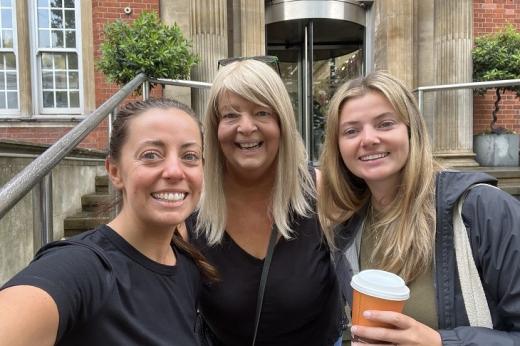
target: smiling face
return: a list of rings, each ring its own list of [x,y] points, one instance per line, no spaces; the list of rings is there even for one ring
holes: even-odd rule
[[[372,192],[385,193],[385,190],[394,191],[401,181],[401,172],[407,161],[409,153],[409,142],[407,126],[402,122],[390,102],[379,92],[372,91],[360,96],[347,100],[341,109],[339,125],[339,148],[344,164],[354,175],[364,180]]]
[[[173,226],[183,222],[192,212],[196,206],[200,197],[203,179],[202,140],[199,127],[195,120],[183,111],[174,108],[164,109],[154,108],[136,116],[128,121],[126,138],[117,161],[110,160],[107,166],[111,179],[115,187],[122,191],[123,205],[121,212],[128,225],[145,229],[166,229],[171,230]]]
[[[274,174],[280,139],[280,129],[277,116],[271,108],[260,106],[245,99],[231,92],[225,92],[219,97],[218,110],[220,117],[218,125],[218,138],[222,152],[226,160],[226,169],[236,175],[249,178],[261,176],[265,174]]]

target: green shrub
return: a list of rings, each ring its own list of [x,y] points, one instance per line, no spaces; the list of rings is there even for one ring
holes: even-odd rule
[[[476,38],[472,52],[473,64],[473,75],[474,81],[488,81],[514,79],[520,79],[520,34],[513,25],[508,24],[504,29],[498,32],[481,36]],[[495,108],[492,114],[492,120],[490,126],[491,133],[502,133],[510,131],[500,127],[496,127],[497,115],[501,98],[500,93],[508,90],[516,92],[517,97],[520,97],[520,86],[508,86],[496,88],[496,93]],[[478,93],[483,94],[487,88],[477,90]]]
[[[198,62],[197,56],[190,51],[191,45],[189,41],[185,39],[178,25],[169,26],[162,23],[155,12],[142,12],[138,18],[129,23],[119,20],[106,24],[104,28],[104,40],[101,46],[101,56],[97,63],[97,67],[104,73],[109,81],[120,85],[124,85],[133,79],[138,73],[143,72],[149,77],[155,78],[188,79],[191,67]]]

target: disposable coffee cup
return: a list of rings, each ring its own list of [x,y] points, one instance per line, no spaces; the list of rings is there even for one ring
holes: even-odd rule
[[[410,291],[401,277],[392,273],[380,270],[364,270],[353,276],[351,283],[353,289],[352,320],[353,325],[392,328],[391,325],[386,324],[365,319],[362,313],[367,310],[376,310],[402,312],[404,306],[406,301],[410,295]]]

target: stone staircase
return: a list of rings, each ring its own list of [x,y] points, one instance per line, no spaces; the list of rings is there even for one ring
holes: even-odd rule
[[[457,169],[464,171],[475,171],[488,173],[498,179],[498,187],[514,196],[520,200],[520,167],[458,167]]]
[[[82,211],[65,219],[64,222],[64,237],[66,238],[94,228],[100,224],[106,223],[110,220],[109,211],[102,212],[102,206],[107,206],[113,198],[109,193],[108,176],[96,176],[95,183],[95,193],[85,195],[81,197]]]

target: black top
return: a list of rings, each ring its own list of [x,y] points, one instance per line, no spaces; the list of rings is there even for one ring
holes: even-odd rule
[[[18,285],[29,285],[41,288],[51,295],[58,307],[59,315],[59,327],[56,345],[198,345],[194,331],[196,318],[196,301],[200,288],[200,275],[193,261],[184,253],[174,248],[178,263],[174,266],[163,265],[149,259],[134,248],[108,226],[100,226],[97,230],[86,232],[70,239],[75,243],[61,241],[52,243],[40,250],[35,260],[25,269],[8,282],[3,288]]]
[[[292,240],[280,239],[275,247],[266,285],[256,344],[274,346],[278,345],[289,346],[293,345],[320,346],[332,345],[340,335],[340,314],[339,291],[333,266],[331,262],[328,248],[324,240],[316,215],[306,218],[296,218],[290,226],[295,232]],[[200,300],[200,308],[209,326],[221,342],[227,346],[242,346],[251,344],[255,318],[257,297],[263,262],[244,251],[225,233],[222,241],[218,246],[208,247],[204,239],[192,240],[219,272],[221,281],[211,285],[204,285]],[[195,217],[191,216],[186,223],[191,233],[194,228]]]

